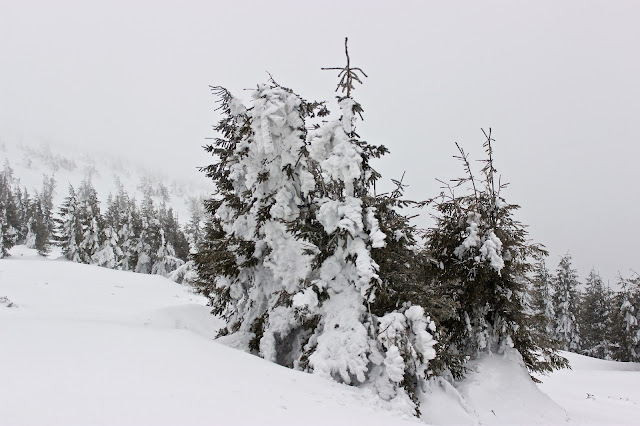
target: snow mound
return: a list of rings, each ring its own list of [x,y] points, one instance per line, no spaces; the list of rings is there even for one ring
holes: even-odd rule
[[[174,306],[157,309],[149,312],[142,316],[144,325],[149,325],[161,328],[170,328],[188,330],[200,336],[210,339],[215,339],[219,331],[225,324],[223,320],[212,316],[209,307],[198,304],[186,304],[184,305]]]
[[[513,349],[503,354],[486,354],[468,364],[468,372],[466,378],[455,385],[455,389],[443,380],[431,384],[431,389],[426,393],[422,408],[424,421],[436,424],[451,424],[516,425],[533,424],[556,425],[570,422],[567,412],[539,389],[530,377],[519,353]]]

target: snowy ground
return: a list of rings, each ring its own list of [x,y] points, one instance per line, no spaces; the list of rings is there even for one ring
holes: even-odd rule
[[[546,378],[542,378],[543,382],[539,387],[559,404],[565,408],[572,419],[578,424],[619,424],[636,425],[640,424],[640,363],[626,363],[596,359],[566,352],[562,354],[570,361],[572,369],[559,371]]]
[[[208,312],[204,299],[184,287],[158,276],[136,274],[38,257],[32,250],[16,246],[9,257],[0,261],[0,425],[197,425],[201,424],[292,425],[376,425],[415,424],[415,420],[384,410],[372,395],[310,375],[286,369],[212,341],[219,323]],[[439,424],[557,424],[561,423],[634,424],[640,420],[640,366],[604,361],[568,354],[574,369],[553,374],[540,387],[548,396],[544,395],[525,375],[515,354],[489,356],[473,364],[468,378],[455,389],[445,382],[433,383],[422,404],[423,421]]]

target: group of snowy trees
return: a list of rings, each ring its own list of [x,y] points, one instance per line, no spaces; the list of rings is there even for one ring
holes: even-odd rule
[[[365,73],[350,66],[347,51],[347,66],[339,69],[338,114],[331,115],[326,102],[310,102],[272,80],[252,91],[248,106],[224,88],[213,87],[221,102],[222,119],[215,128],[219,135],[207,149],[216,161],[204,170],[217,186],[217,193],[205,203],[209,216],[205,235],[194,258],[198,274],[197,285],[210,300],[214,313],[228,320],[220,334],[232,344],[279,364],[329,377],[340,382],[369,388],[398,409],[419,415],[419,395],[429,377],[436,374],[457,378],[463,376],[465,362],[483,353],[518,349],[529,370],[545,372],[568,365],[557,353],[560,344],[536,326],[528,295],[536,262],[547,254],[540,246],[528,242],[526,228],[512,217],[518,206],[505,202],[494,166],[491,133],[485,134],[487,158],[477,180],[462,149],[460,154],[467,174],[450,193],[421,204],[403,199],[401,180],[391,193],[377,194],[375,183],[381,177],[369,163],[387,152],[385,146],[374,146],[361,139],[355,129],[364,109],[350,94]],[[407,217],[405,208],[433,204],[437,226],[421,235]]]
[[[101,214],[97,194],[90,182],[85,180],[77,191],[70,184],[68,195],[61,207],[57,225],[57,240],[66,258],[76,262],[98,265],[109,268],[162,275],[166,276],[179,268],[188,260],[189,244],[172,209],[163,203],[157,209],[149,193],[146,194],[140,208],[121,186],[115,196],[109,195],[105,213]]]
[[[604,285],[602,278],[592,269],[584,282],[584,290],[581,290],[576,270],[572,268],[572,257],[568,254],[562,257],[554,275],[548,272],[543,261],[538,264],[531,291],[532,307],[535,312],[537,328],[549,337],[560,342],[564,350],[604,359],[640,362],[640,277],[637,273],[633,278],[618,277],[617,292]]]
[[[0,258],[6,256],[10,248],[17,244],[26,244],[38,250],[40,254],[45,254],[49,251],[50,241],[54,233],[53,213],[53,196],[55,181],[51,178],[45,177],[40,191],[31,196],[26,189],[18,186],[9,163],[5,161],[3,169],[0,173]]]
[[[53,194],[55,183],[52,178],[45,178],[41,192],[30,198],[26,189],[20,189],[7,162],[0,178],[0,222],[2,231],[0,235],[0,258],[15,244],[23,244],[36,249],[42,254],[47,254],[52,243],[60,246],[64,257],[75,262],[98,265],[108,268],[168,276],[181,282],[191,265],[187,264],[191,247],[198,243],[201,233],[202,211],[198,208],[192,208],[194,215],[190,224],[183,231],[171,207],[167,208],[163,201],[157,208],[150,194],[146,193],[140,206],[119,184],[117,194],[108,196],[105,212],[101,212],[98,194],[89,180],[84,180],[77,190],[71,184],[65,200],[56,212],[53,208]]]

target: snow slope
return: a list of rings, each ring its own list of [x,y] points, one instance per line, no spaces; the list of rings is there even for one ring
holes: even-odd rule
[[[178,425],[245,424],[249,425],[304,424],[312,425],[343,424],[391,425],[415,422],[376,407],[374,398],[355,389],[311,375],[287,369],[210,340],[219,324],[208,312],[204,299],[163,277],[110,270],[94,266],[39,258],[30,250],[20,246],[11,251],[12,257],[0,260],[0,295],[8,298],[15,306],[0,305],[0,425]]]
[[[162,277],[113,270],[39,257],[31,250],[19,245],[11,250],[12,257],[0,260],[0,425],[199,425],[203,424],[284,425],[380,425],[413,424],[417,422],[381,408],[380,400],[367,392],[278,366],[211,340],[222,323],[210,314],[204,298]],[[574,369],[555,373],[543,379],[542,393],[526,375],[517,352],[504,355],[488,355],[472,363],[467,378],[454,387],[441,378],[431,383],[422,399],[422,422],[437,424],[635,424],[640,418],[640,366],[592,359],[568,353]]]

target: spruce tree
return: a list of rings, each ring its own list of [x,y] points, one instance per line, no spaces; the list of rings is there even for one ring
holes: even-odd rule
[[[8,254],[8,250],[14,246],[18,238],[20,225],[19,218],[19,213],[14,195],[11,189],[13,183],[13,172],[8,163],[9,162],[5,162],[4,170],[0,174],[0,258],[4,257]]]
[[[189,198],[188,204],[190,215],[190,219],[185,229],[185,233],[188,240],[191,252],[196,252],[198,246],[202,240],[204,232],[203,223],[205,220],[204,201],[200,198]]]
[[[579,327],[577,321],[579,305],[579,295],[578,288],[579,284],[576,270],[572,268],[572,257],[568,253],[562,257],[556,270],[556,274],[554,278],[554,307],[556,315],[556,336],[563,346],[564,350],[575,352],[579,351],[580,347],[580,342]]]
[[[163,237],[161,234],[161,226],[158,217],[158,212],[149,193],[144,198],[141,208],[140,215],[140,230],[136,234],[137,236],[135,248],[135,252],[137,256],[137,260],[134,271],[141,273],[151,273],[159,251],[163,242]]]
[[[79,252],[79,247],[83,240],[83,232],[80,211],[80,207],[75,190],[71,184],[69,186],[69,192],[59,210],[59,217],[57,220],[57,243],[62,248],[62,252],[65,258],[74,262],[83,262]]]
[[[55,224],[53,212],[53,199],[55,192],[55,187],[56,183],[53,177],[43,176],[43,182],[42,189],[37,198],[37,206],[35,207],[36,215],[36,232],[35,247],[40,255],[46,255],[49,253],[51,244],[55,237]]]
[[[35,248],[39,254],[44,256],[48,254],[50,250],[51,242],[57,240],[55,233],[57,224],[53,216],[53,199],[55,188],[55,181],[53,177],[44,176],[41,192],[36,191],[33,197],[29,200],[28,195],[24,198],[29,201],[25,203],[26,211],[25,216],[27,221],[25,243],[30,248]]]
[[[82,229],[82,239],[78,245],[78,251],[80,259],[82,263],[91,264],[95,255],[100,249],[101,244],[104,239],[103,232],[102,218],[101,214],[96,190],[88,179],[84,179],[79,189],[78,194],[79,221]]]
[[[541,260],[534,266],[534,275],[531,284],[531,306],[533,313],[533,318],[535,325],[540,332],[551,338],[555,338],[555,313],[553,305],[553,288],[552,277],[546,267],[545,261]]]
[[[124,190],[120,190],[116,198],[116,203],[120,212],[121,221],[121,226],[118,230],[118,240],[122,253],[122,258],[117,267],[122,270],[134,270],[137,264],[139,255],[137,249],[138,240],[142,227],[139,210],[134,198],[129,198]]]
[[[513,217],[519,206],[507,203],[500,192],[506,185],[501,184],[494,165],[491,133],[489,129],[484,146],[487,157],[481,171],[482,178],[478,181],[475,177],[465,152],[458,146],[466,176],[455,180],[455,186],[445,185],[449,192],[434,200],[436,225],[427,231],[427,246],[438,268],[437,277],[441,291],[457,304],[454,316],[442,322],[451,343],[451,350],[471,358],[487,352],[501,353],[510,346],[519,351],[527,367],[533,372],[545,372],[566,366],[568,361],[558,355],[554,342],[535,326],[528,303],[527,292],[535,262],[541,260],[547,253],[541,246],[529,242],[526,227]]]
[[[612,356],[615,360],[629,362],[627,361],[640,362],[640,274],[633,278],[619,278],[619,284],[621,289],[614,297],[612,313],[612,335],[613,345]]]
[[[24,244],[25,242],[28,231],[28,225],[29,219],[28,215],[30,199],[26,188],[22,189],[16,183],[14,191],[14,196],[18,220],[18,225],[16,243],[19,244]]]
[[[580,326],[580,345],[582,354],[603,359],[610,359],[610,314],[609,310],[610,302],[610,295],[603,283],[602,278],[592,268],[585,282],[585,292],[581,299],[581,305],[579,311],[578,322]]]
[[[342,95],[338,96],[339,118],[323,122],[317,120],[329,114],[324,104],[307,101],[273,81],[255,89],[249,108],[223,88],[214,88],[221,99],[222,119],[216,129],[222,136],[207,148],[219,161],[203,170],[216,182],[217,195],[205,203],[211,219],[206,223],[206,235],[194,257],[199,277],[198,284],[203,292],[210,297],[215,312],[229,321],[222,334],[230,334],[247,349],[265,358],[287,366],[313,372],[346,383],[368,386],[383,398],[410,412],[417,411],[416,386],[426,377],[428,361],[435,356],[431,331],[432,323],[422,307],[405,298],[403,303],[376,306],[376,312],[370,309],[383,285],[398,278],[381,275],[382,271],[373,258],[374,251],[385,247],[387,237],[381,230],[373,186],[379,175],[369,163],[386,152],[386,148],[373,146],[361,140],[354,128],[363,108],[351,96],[354,82],[359,80],[358,69],[350,67],[347,51],[347,66],[340,69]]]

